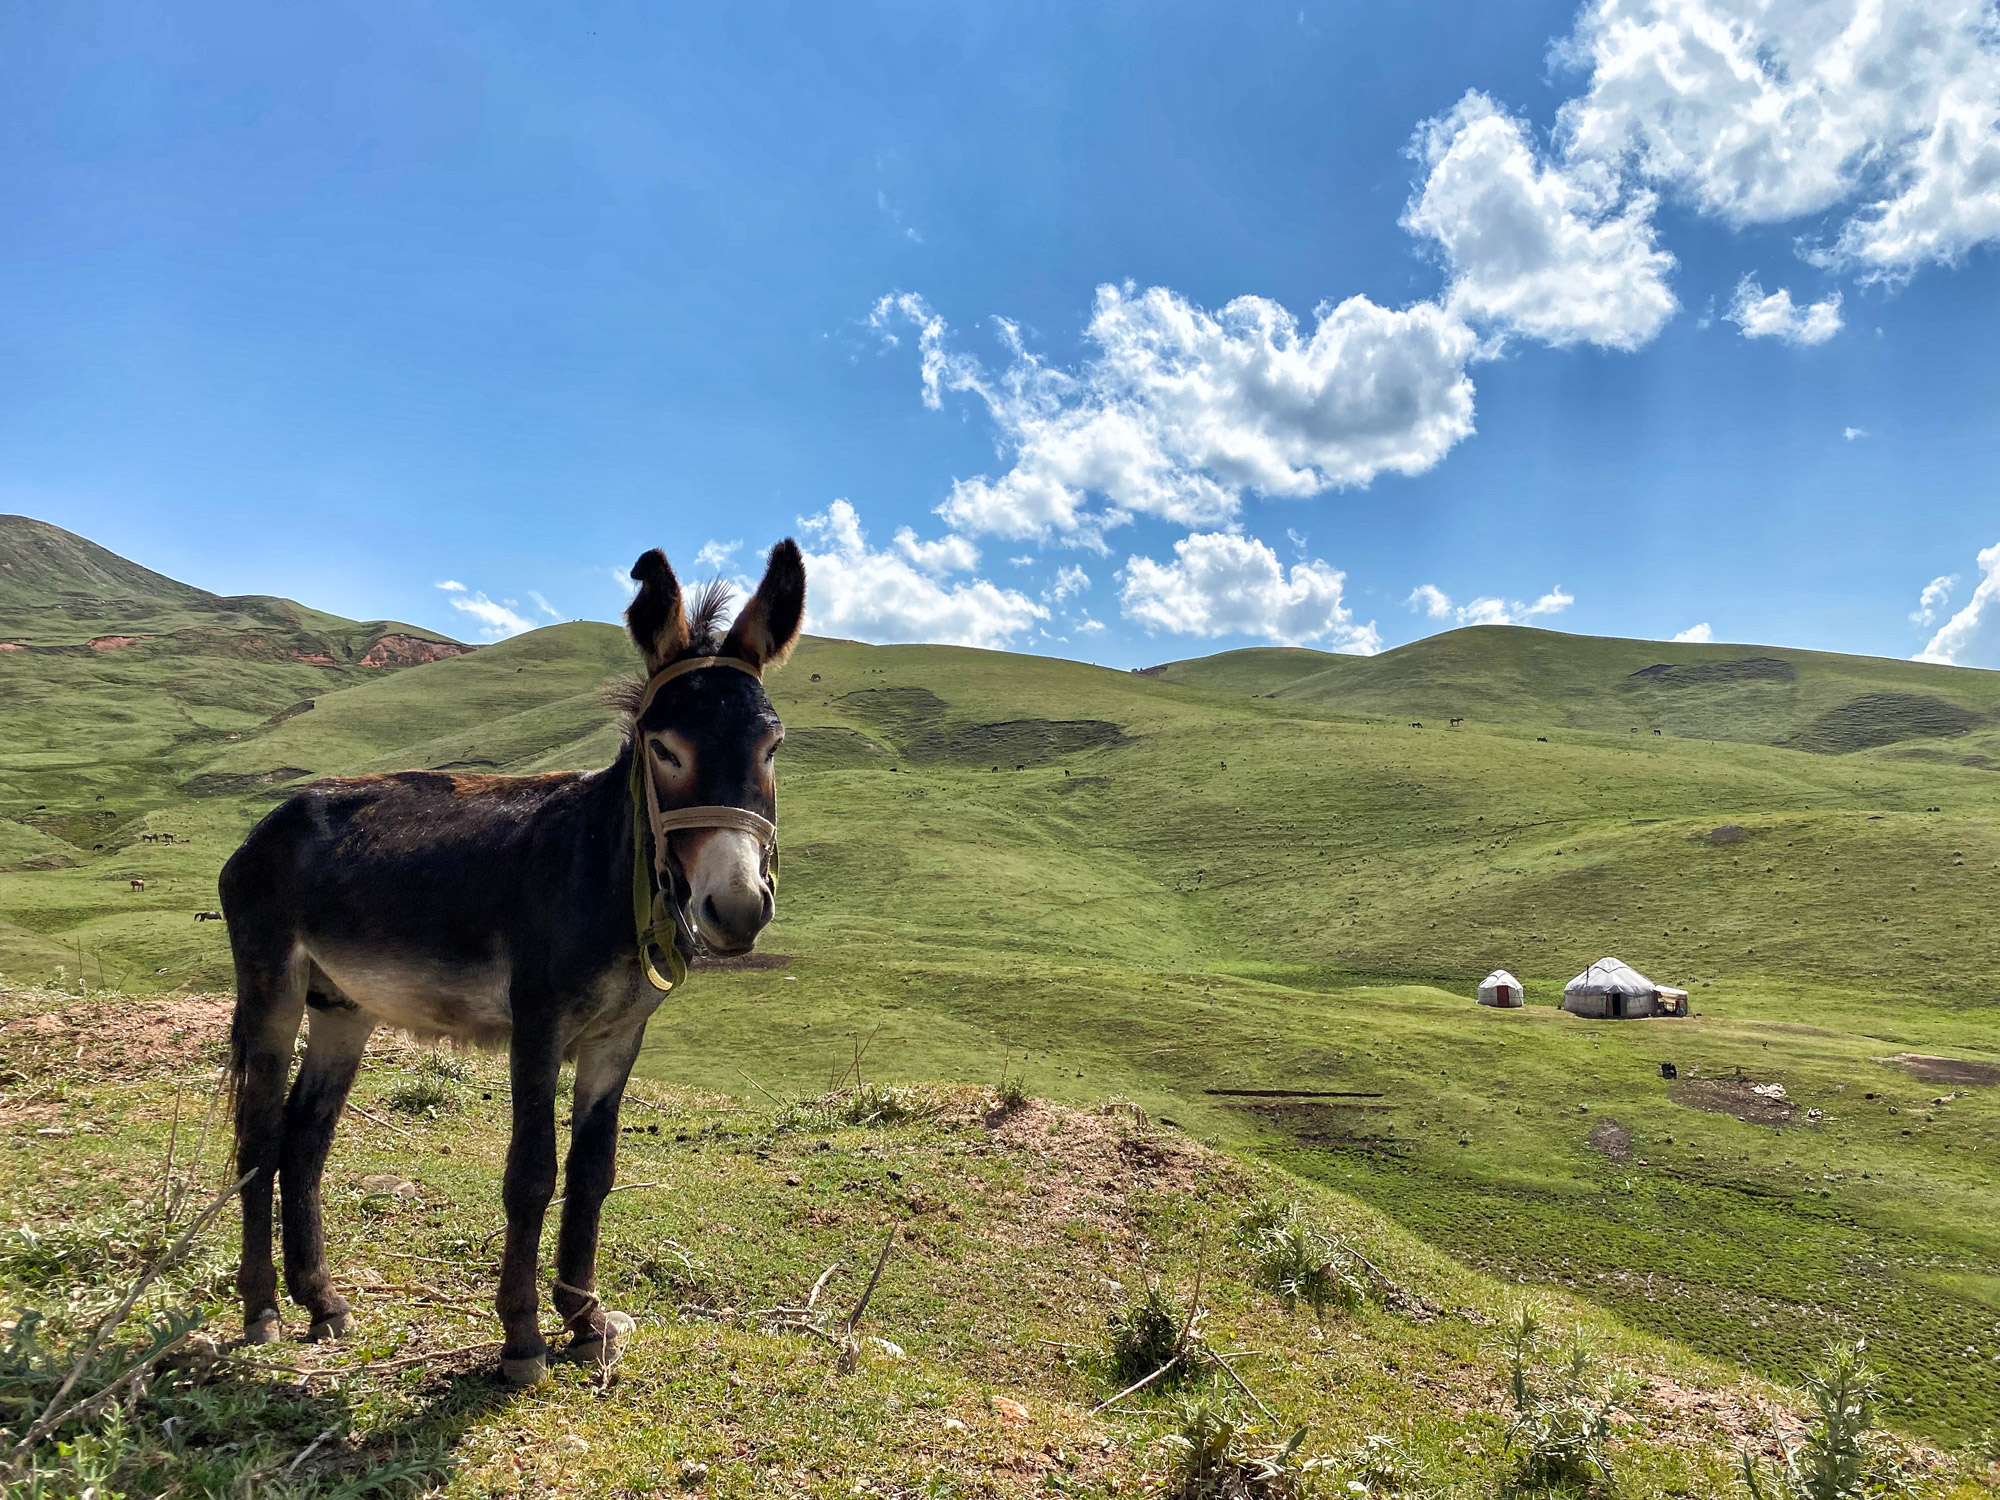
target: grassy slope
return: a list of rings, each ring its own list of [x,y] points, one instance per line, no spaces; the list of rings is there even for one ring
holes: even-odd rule
[[[2000,957],[1990,904],[2000,847],[2000,784],[1983,770],[1874,752],[1836,757],[1743,743],[1497,725],[1424,731],[1295,698],[1257,699],[1041,658],[810,641],[772,685],[793,737],[783,781],[784,892],[766,948],[788,968],[703,975],[697,1001],[656,1021],[644,1068],[653,1077],[741,1090],[743,1068],[778,1092],[819,1084],[858,1034],[889,1076],[991,1079],[1026,1047],[1031,1086],[1062,1098],[1127,1093],[1211,1138],[1255,1147],[1381,1205],[1475,1263],[1580,1289],[1639,1323],[1783,1375],[1832,1327],[1866,1330],[1890,1367],[1899,1414],[1924,1431],[1964,1435],[2000,1418],[1991,1358],[1999,1266],[1995,1089],[1922,1110],[1941,1090],[1874,1061],[1903,1049],[1995,1056],[1985,974]],[[215,748],[201,769],[231,776],[400,764],[494,764],[511,770],[603,762],[612,743],[593,693],[632,658],[610,627],[565,626],[322,698],[313,712]],[[166,802],[122,826],[179,832],[189,843],[120,846],[71,870],[0,876],[1,970],[42,975],[80,944],[92,978],[217,983],[227,975],[223,934],[190,921],[233,841],[271,802],[259,793]],[[1594,1027],[1542,1009],[1502,1017],[1467,1005],[1476,977],[1504,962],[1547,1002],[1566,976],[1607,951],[1697,988],[1698,1021]],[[1661,1058],[1781,1081],[1827,1120],[1779,1132],[1671,1103],[1656,1075]],[[1272,1115],[1228,1108],[1201,1090],[1219,1085],[1379,1089],[1380,1109]],[[1615,1163],[1585,1147],[1586,1126],[1609,1112],[1631,1131],[1647,1166]],[[1723,823],[1750,830],[1734,845],[1707,841]]]
[[[413,1050],[381,1037],[365,1066],[325,1192],[331,1264],[361,1323],[354,1344],[241,1356],[200,1386],[181,1374],[154,1381],[127,1426],[126,1494],[399,1494],[398,1479],[437,1496],[880,1494],[956,1497],[1149,1491],[1171,1465],[1174,1393],[1147,1392],[1106,1413],[1091,1409],[1124,1384],[1104,1359],[1106,1317],[1155,1281],[1179,1299],[1199,1284],[1213,1346],[1255,1351],[1236,1366],[1275,1415],[1262,1421],[1213,1375],[1195,1386],[1254,1420],[1253,1451],[1307,1426],[1306,1453],[1333,1461],[1319,1493],[1394,1492],[1460,1497],[1549,1493],[1511,1485],[1502,1363],[1492,1339],[1521,1290],[1468,1272],[1351,1198],[1200,1150],[1171,1128],[1033,1103],[1010,1109],[979,1088],[930,1095],[938,1115],[882,1128],[641,1082],[629,1100],[620,1176],[637,1189],[607,1199],[599,1288],[640,1326],[615,1382],[598,1392],[575,1365],[536,1392],[506,1392],[490,1377],[497,1180],[506,1147],[505,1062],[482,1058],[439,1107],[407,1113]],[[82,1006],[47,1032],[0,1024],[0,1063],[34,1091],[22,1114],[40,1130],[0,1154],[0,1214],[41,1222],[48,1238],[0,1237],[0,1275],[66,1330],[123,1286],[159,1200],[158,1166],[182,1091],[211,1078],[227,1010],[197,998],[175,1007]],[[1578,1322],[1629,1387],[1612,1446],[1618,1495],[1637,1500],[1726,1493],[1738,1446],[1763,1447],[1794,1426],[1769,1392],[1554,1291],[1536,1295],[1545,1316]],[[1317,1321],[1258,1288],[1238,1217],[1257,1198],[1296,1202],[1319,1231],[1341,1235],[1402,1291],[1393,1299],[1372,1279],[1366,1307]],[[859,1370],[840,1375],[834,1348],[771,1328],[755,1310],[797,1303],[828,1268],[826,1307],[853,1309],[880,1245],[897,1239],[863,1323]],[[156,1300],[230,1316],[231,1247],[218,1232]],[[158,1039],[140,1057],[72,1059],[70,1044],[100,1016]],[[1965,1474],[1932,1466],[1906,1494],[1977,1496]],[[407,1357],[432,1356],[396,1374],[354,1373],[359,1360]],[[0,1014],[47,1010],[50,997],[0,994]],[[184,1121],[180,1162],[201,1159]],[[213,1143],[195,1179],[215,1176]],[[74,1217],[52,1226],[52,1196]]]
[[[1526,627],[1482,626],[1446,632],[1367,659],[1286,649],[1239,651],[1159,668],[1160,680],[1219,690],[1280,697],[1443,726],[1452,716],[1489,724],[1646,733],[1793,746],[1830,754],[1904,741],[1941,739],[1947,743],[2000,719],[2000,674],[1910,662],[1749,645],[1687,644],[1577,636]]]

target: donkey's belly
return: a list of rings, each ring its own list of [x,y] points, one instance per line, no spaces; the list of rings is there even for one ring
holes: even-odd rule
[[[341,995],[384,1024],[424,1035],[446,1036],[487,1045],[503,1042],[510,1036],[509,965],[503,958],[480,964],[446,964],[427,957],[407,957],[375,950],[350,950],[311,948],[311,958]]]

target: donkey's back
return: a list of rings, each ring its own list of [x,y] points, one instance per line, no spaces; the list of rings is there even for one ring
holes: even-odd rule
[[[562,988],[586,987],[624,958],[620,913],[603,899],[616,858],[602,829],[603,772],[510,777],[412,772],[325,781],[300,792],[263,820],[223,868],[220,891],[239,970],[311,1003],[355,1006],[381,1024],[483,1044],[502,1043],[511,1030],[510,989],[517,974],[532,971],[545,982],[563,975]]]

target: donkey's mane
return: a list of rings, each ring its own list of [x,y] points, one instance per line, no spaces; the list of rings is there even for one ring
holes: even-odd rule
[[[675,660],[719,654],[728,624],[727,612],[735,591],[727,581],[718,577],[699,586],[692,596],[692,607],[687,616],[689,643]],[[618,715],[623,736],[629,741],[646,684],[646,678],[636,676],[612,681],[601,690],[601,695],[608,708]]]

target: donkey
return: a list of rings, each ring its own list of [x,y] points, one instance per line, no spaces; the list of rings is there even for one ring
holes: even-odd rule
[[[796,643],[806,598],[803,559],[790,538],[772,549],[762,583],[723,636],[721,585],[699,594],[691,621],[675,574],[657,549],[638,559],[627,623],[650,676],[626,696],[626,743],[609,769],[516,777],[420,771],[325,780],[303,790],[263,819],[223,868],[220,886],[238,980],[230,1056],[242,1208],[241,1294],[247,1343],[280,1336],[272,1239],[273,1187],[281,1181],[284,1266],[289,1295],[310,1313],[309,1339],[340,1338],[355,1328],[349,1305],[329,1281],[319,1186],[333,1134],[371,1033],[379,1025],[510,1051],[512,1126],[502,1194],[508,1224],[497,1294],[504,1378],[524,1386],[547,1378],[549,1351],[538,1324],[538,1245],[556,1178],[555,1102],[561,1061],[577,1063],[553,1295],[576,1358],[608,1358],[634,1327],[629,1316],[604,1309],[594,1290],[600,1207],[613,1182],[621,1100],[650,1015],[696,954],[745,954],[775,914],[775,755],[785,733],[760,680]],[[309,1043],[288,1095],[287,1081],[303,1014]]]

